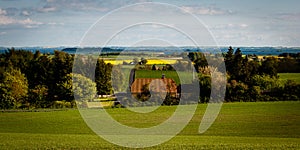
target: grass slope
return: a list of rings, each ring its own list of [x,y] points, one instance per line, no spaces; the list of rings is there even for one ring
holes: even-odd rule
[[[300,83],[300,73],[279,73],[278,76],[279,74],[279,79],[282,80],[293,80],[297,82],[298,83]]]
[[[288,149],[300,149],[300,102],[258,102],[256,103],[228,103],[224,104],[220,113],[215,122],[209,130],[203,134],[197,134],[200,121],[205,111],[206,105],[204,104],[199,105],[195,115],[191,121],[181,133],[166,143],[147,149]],[[0,113],[0,149],[127,149],[109,143],[94,134],[85,124],[77,110],[68,110],[64,111],[36,112],[6,112]],[[108,109],[108,111],[115,119],[124,124],[137,127],[144,127],[156,125],[168,118],[177,107],[173,106],[171,107],[162,107],[154,112],[147,114],[135,114],[125,109]]]

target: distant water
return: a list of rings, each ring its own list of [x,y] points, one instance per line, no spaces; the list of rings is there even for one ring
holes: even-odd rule
[[[290,48],[280,47],[282,48],[278,47],[242,47],[240,48],[242,52],[242,53],[247,55],[247,54],[264,55],[274,55],[278,56],[279,54],[286,53],[300,53],[300,48]],[[228,50],[228,48],[221,48],[222,52],[227,52]]]
[[[171,54],[175,52],[179,53],[183,51],[190,52],[213,52],[217,49],[210,47],[195,48],[191,47],[182,47],[178,48],[172,47],[112,47],[108,48],[84,48],[85,53],[99,53],[100,51],[103,53],[107,53],[120,52],[125,50],[128,51],[154,52],[162,52],[166,54]],[[276,47],[240,47],[241,50],[243,54],[268,55],[274,55],[278,56],[279,54],[286,53],[300,53],[300,47],[298,48]],[[35,47],[22,47],[20,48],[14,48],[17,50],[21,49],[24,50],[30,51],[34,53],[38,51],[45,54],[50,53],[48,54],[53,54],[55,50],[62,51],[72,54],[76,52],[77,48],[73,48],[55,47],[51,48]],[[228,49],[228,47],[223,47],[219,48],[222,52],[226,53]],[[0,53],[4,53],[8,48],[0,48]]]

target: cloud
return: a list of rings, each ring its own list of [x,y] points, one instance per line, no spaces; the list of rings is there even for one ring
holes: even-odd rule
[[[228,23],[230,24],[223,24],[217,25],[213,27],[212,27],[209,29],[216,30],[231,30],[244,29],[249,27],[249,25],[244,23],[236,24]]]
[[[2,31],[4,32],[0,32],[0,35],[4,35],[8,33],[6,32]]]
[[[57,25],[66,25],[63,23],[51,22],[50,22],[46,24],[54,26]]]
[[[54,6],[45,6],[41,8],[38,8],[37,11],[39,12],[46,13],[50,12],[54,12],[58,10],[58,8]]]
[[[29,18],[22,20],[15,19],[8,16],[0,15],[0,25],[20,25],[26,28],[33,28],[38,27],[38,26],[43,24],[42,22],[34,21],[33,20]]]
[[[220,8],[217,8],[213,6],[207,6],[209,7],[201,6],[182,6],[181,8],[190,13],[200,15],[224,15],[233,14],[233,11],[229,10],[224,10]]]
[[[32,11],[25,10],[21,11],[20,15],[23,16],[29,16],[33,13],[30,12]]]
[[[19,9],[12,7],[7,8],[3,9],[7,12],[6,13],[5,15],[10,16],[14,16],[18,14],[19,10]]]
[[[9,16],[0,15],[0,25],[5,25],[14,24],[16,22],[18,22],[12,18],[8,17]]]
[[[23,25],[27,28],[32,28],[39,27],[37,26],[44,24],[41,22],[34,21],[29,18],[28,18],[24,20],[17,20],[17,23]]]
[[[0,8],[0,15],[6,15],[7,14],[6,10]]]
[[[46,3],[42,8],[38,8],[37,11],[43,13],[58,11],[63,10],[69,9],[67,10],[86,11],[98,11],[105,12],[125,5],[137,3],[142,2],[146,2],[150,0],[108,0],[84,0],[86,1],[78,0],[45,0]]]
[[[280,20],[293,21],[299,21],[300,19],[300,13],[281,13],[279,14],[274,14],[278,17],[275,17]]]
[[[0,26],[14,25],[19,26],[26,28],[32,28],[39,27],[37,26],[44,24],[41,22],[35,21],[29,18],[23,19],[17,19],[14,17],[16,14],[20,14],[19,11],[19,9],[15,8],[6,8],[4,9],[0,8]],[[25,10],[20,13],[24,16],[29,16],[30,14],[30,12],[26,10]]]

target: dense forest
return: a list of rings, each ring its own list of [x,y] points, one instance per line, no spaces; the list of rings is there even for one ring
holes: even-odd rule
[[[44,108],[75,107],[74,94],[72,86],[72,77],[89,81],[90,85],[95,85],[95,95],[107,95],[113,93],[111,79],[123,75],[119,72],[113,72],[113,65],[109,63],[107,65],[102,59],[91,56],[82,57],[76,61],[82,68],[81,72],[89,72],[91,62],[96,60],[94,74],[81,76],[73,73],[74,54],[70,54],[60,51],[55,51],[54,55],[46,54],[42,54],[38,51],[34,53],[29,51],[10,49],[0,55],[0,109],[22,108],[25,109]],[[248,101],[275,101],[300,100],[300,85],[293,81],[279,81],[277,72],[299,72],[300,64],[299,57],[292,57],[288,55],[281,59],[273,57],[268,57],[260,60],[255,56],[250,55],[244,56],[238,47],[235,51],[231,46],[226,53],[223,54],[227,71],[227,81],[225,102]],[[201,91],[199,102],[203,103],[208,102],[210,95],[210,88],[211,80],[209,68],[204,54],[199,52],[191,52],[186,55],[193,63],[198,74]],[[145,68],[153,68],[153,66],[147,66],[147,60],[142,60],[143,62],[139,64]],[[179,60],[175,65],[185,67]],[[91,83],[93,78],[96,83]]]

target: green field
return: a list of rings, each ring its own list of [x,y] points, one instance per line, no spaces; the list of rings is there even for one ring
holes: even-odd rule
[[[192,120],[181,133],[169,141],[163,144],[148,149],[300,149],[300,102],[258,102],[256,103],[228,103],[224,104],[220,113],[215,122],[209,130],[203,134],[197,134],[200,121],[206,107],[206,104],[200,104]],[[77,110],[69,110],[53,111],[49,110],[48,112],[0,112],[0,149],[127,149],[109,143],[94,134],[85,124]],[[169,107],[165,106],[152,113],[148,114],[135,114],[123,108],[119,109],[107,109],[110,114],[117,120],[124,124],[137,127],[141,127],[152,126],[164,120],[170,116],[176,107],[175,106]]]
[[[279,74],[279,79],[282,80],[293,80],[297,82],[298,83],[300,83],[300,73],[279,73],[278,76]]]
[[[183,83],[191,83],[192,81],[192,77],[193,73],[191,72],[173,71],[162,71],[156,70],[158,71],[148,70],[137,70],[135,76],[135,78],[161,78],[162,76],[162,74],[164,74],[166,78],[171,78],[175,81],[177,85],[182,82]],[[179,81],[182,80],[181,82]]]

